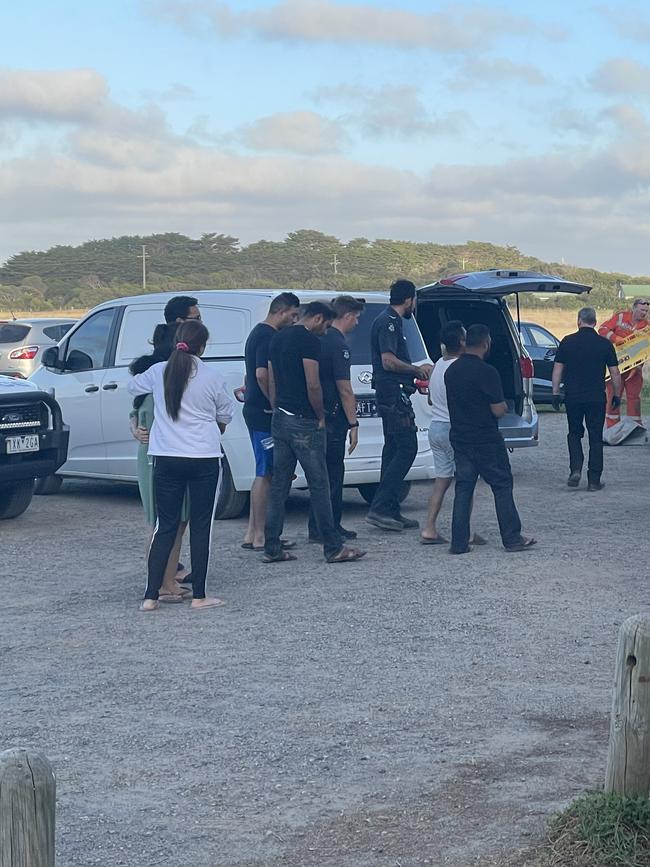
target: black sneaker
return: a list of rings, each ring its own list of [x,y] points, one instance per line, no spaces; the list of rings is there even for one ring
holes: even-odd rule
[[[593,481],[588,483],[588,487],[587,488],[588,492],[596,492],[602,490],[605,486],[605,484],[599,481],[597,482]]]
[[[399,513],[398,519],[401,523],[404,529],[416,529],[420,526],[418,521],[414,519],[409,519]]]
[[[367,513],[366,522],[381,529],[400,532],[404,529],[404,524],[400,521],[390,517],[371,512]]]
[[[342,538],[348,540],[353,540],[357,538],[357,534],[355,531],[349,530],[339,525],[337,529]]]
[[[567,486],[574,488],[579,486],[581,478],[581,472],[571,472],[569,477],[567,481]]]

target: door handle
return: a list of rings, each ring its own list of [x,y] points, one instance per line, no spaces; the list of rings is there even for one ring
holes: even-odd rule
[[[96,385],[90,385],[85,388],[85,392],[90,393],[98,392],[100,388]]]
[[[548,361],[552,360],[555,356],[557,351],[557,349],[549,349],[545,354],[544,358]]]
[[[104,390],[115,390],[119,387],[117,383],[107,383],[101,388]]]

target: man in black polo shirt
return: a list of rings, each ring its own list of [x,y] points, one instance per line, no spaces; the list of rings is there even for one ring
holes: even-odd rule
[[[374,387],[376,391],[377,411],[382,420],[384,443],[382,454],[380,481],[367,516],[368,523],[385,530],[398,531],[418,527],[418,522],[404,517],[400,512],[399,495],[402,484],[417,454],[417,429],[410,397],[415,391],[414,379],[428,379],[433,369],[432,365],[426,364],[419,367],[412,364],[403,330],[403,319],[411,318],[415,309],[416,286],[409,280],[399,279],[390,286],[390,306],[374,320],[371,330],[371,351]]]
[[[298,324],[278,332],[271,341],[269,352],[269,376],[270,398],[273,407],[272,430],[274,449],[274,466],[265,527],[265,562],[270,563],[297,559],[282,547],[281,536],[284,522],[285,506],[297,461],[302,465],[307,481],[318,534],[322,538],[325,556],[328,562],[346,562],[360,559],[366,552],[345,547],[333,519],[325,454],[326,450],[325,412],[319,374],[321,347],[318,337],[323,335],[335,316],[333,308],[316,300],[305,306]]]
[[[331,302],[336,318],[321,339],[321,355],[319,371],[326,417],[326,458],[334,523],[343,539],[355,539],[358,534],[341,526],[345,451],[346,443],[349,437],[349,455],[357,446],[359,425],[356,415],[356,399],[352,388],[350,375],[351,363],[350,349],[345,336],[357,327],[364,303],[349,295],[340,295]],[[312,508],[309,518],[309,539],[313,542],[321,542]]]
[[[298,317],[300,304],[298,297],[290,292],[282,292],[272,300],[266,319],[254,326],[245,344],[245,367],[246,371],[245,400],[243,416],[248,429],[255,459],[255,479],[251,488],[249,522],[242,547],[251,550],[260,550],[263,546],[267,499],[271,481],[273,461],[273,449],[268,447],[271,436],[271,410],[268,379],[269,347],[272,338],[278,331],[295,323]]]
[[[603,468],[603,431],[606,409],[605,374],[609,368],[613,388],[612,409],[620,408],[621,380],[616,353],[610,341],[596,333],[596,313],[593,308],[585,307],[580,310],[578,316],[578,331],[567,336],[562,340],[556,354],[552,377],[553,391],[553,407],[558,411],[561,405],[560,386],[564,381],[566,410],[568,425],[568,442],[570,473],[567,483],[569,487],[579,487],[584,458],[581,441],[584,434],[583,421],[587,429],[589,441],[588,479],[588,491],[598,491],[602,489],[601,476]]]
[[[445,380],[450,421],[450,441],[454,449],[456,476],[450,554],[463,554],[469,552],[470,522],[473,494],[479,474],[492,489],[502,541],[506,550],[512,552],[525,550],[534,544],[536,540],[521,536],[521,523],[513,498],[513,480],[507,451],[497,421],[508,411],[498,370],[484,361],[490,350],[491,342],[489,330],[484,324],[474,324],[467,331],[465,353],[446,371]]]

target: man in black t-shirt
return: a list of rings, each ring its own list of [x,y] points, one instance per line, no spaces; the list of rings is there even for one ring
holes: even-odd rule
[[[326,417],[326,458],[334,523],[343,539],[356,539],[357,533],[341,526],[345,452],[346,443],[349,435],[349,454],[353,453],[358,441],[359,423],[356,416],[356,400],[351,384],[350,375],[351,363],[350,350],[346,337],[357,325],[365,304],[349,295],[341,295],[332,300],[332,304],[336,317],[324,336],[320,338],[321,350],[319,373]],[[309,540],[315,542],[322,541],[318,532],[314,512],[310,509],[309,524]]]
[[[253,328],[245,344],[245,365],[246,373],[243,414],[249,433],[255,458],[255,479],[251,489],[249,523],[242,547],[251,550],[262,550],[264,541],[264,528],[268,496],[272,471],[273,449],[269,447],[271,436],[271,406],[269,400],[268,367],[270,341],[277,332],[295,323],[298,317],[300,302],[297,296],[290,292],[282,292],[272,300],[266,319]]]
[[[400,511],[399,498],[400,490],[417,454],[417,429],[410,397],[415,391],[414,379],[428,380],[433,368],[428,363],[419,367],[412,364],[403,330],[403,319],[410,319],[415,309],[416,286],[409,280],[399,279],[390,286],[390,306],[374,320],[371,330],[371,351],[374,387],[376,391],[377,411],[382,420],[384,439],[380,480],[367,516],[367,522],[381,529],[396,531],[418,527],[418,522],[404,517]]]
[[[269,351],[269,397],[273,407],[272,430],[274,453],[274,466],[265,527],[265,562],[270,563],[297,559],[282,547],[281,536],[284,521],[285,507],[297,461],[302,465],[310,491],[310,500],[318,533],[323,542],[325,556],[328,562],[344,562],[361,559],[365,552],[345,547],[333,519],[325,454],[326,450],[325,412],[319,374],[321,347],[319,339],[336,316],[329,305],[314,300],[305,306],[298,324],[277,333],[271,341]]]
[[[484,324],[474,324],[467,331],[465,353],[444,373],[450,422],[450,441],[454,449],[456,476],[450,554],[464,554],[470,550],[470,520],[474,490],[479,474],[492,489],[502,541],[506,550],[512,552],[525,550],[534,544],[536,540],[521,536],[521,524],[513,496],[513,478],[506,448],[498,426],[498,420],[508,411],[498,370],[484,361],[490,350],[491,342],[489,330]]]
[[[595,331],[596,313],[593,308],[585,307],[580,310],[578,316],[578,331],[567,336],[562,340],[556,354],[552,377],[554,410],[559,411],[561,405],[560,386],[564,382],[566,411],[568,424],[568,442],[570,473],[567,483],[569,487],[579,487],[584,458],[581,440],[586,426],[589,440],[588,479],[588,491],[602,490],[601,476],[603,468],[603,433],[606,409],[605,377],[607,368],[610,372],[613,391],[612,406],[615,410],[620,406],[621,380],[616,353],[613,344]]]

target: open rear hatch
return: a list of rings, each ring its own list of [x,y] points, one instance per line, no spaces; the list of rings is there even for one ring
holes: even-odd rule
[[[421,287],[418,291],[418,298],[439,297],[448,293],[459,293],[470,295],[500,298],[510,294],[518,294],[524,292],[546,294],[558,292],[579,294],[591,292],[591,287],[551,275],[547,275],[539,272],[502,269],[460,274],[444,278],[437,282]]]

